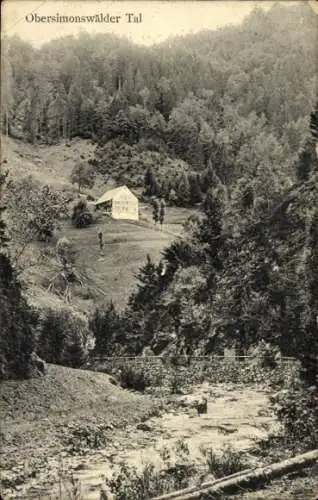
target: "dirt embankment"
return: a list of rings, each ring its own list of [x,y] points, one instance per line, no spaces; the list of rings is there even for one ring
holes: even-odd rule
[[[46,376],[23,381],[8,381],[0,384],[0,420],[2,424],[0,439],[2,482],[11,498],[16,498],[19,491],[23,494],[25,485],[31,486],[39,481],[49,484],[57,479],[53,472],[59,468],[61,459],[68,455],[66,443],[71,432],[78,427],[90,430],[100,429],[107,434],[112,434],[122,427],[146,419],[156,412],[156,405],[150,398],[126,391],[112,384],[109,377],[105,374],[48,365],[48,372]]]

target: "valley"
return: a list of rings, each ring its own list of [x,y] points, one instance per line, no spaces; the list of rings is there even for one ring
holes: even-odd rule
[[[80,26],[66,22],[58,35],[51,36],[49,23],[40,44],[14,24],[2,41],[1,59],[0,288],[0,500],[263,500],[318,500],[318,165],[317,24],[309,2],[251,2],[240,25],[231,1],[191,4],[192,12],[215,14],[215,28],[193,31],[193,26],[176,26],[188,14],[189,2],[177,2],[173,36],[165,36],[154,15],[151,31],[158,43],[138,43],[148,20],[142,15],[142,23],[125,23],[131,37],[120,36],[114,23]],[[53,19],[50,2],[42,2],[31,15]],[[171,2],[162,2],[154,11],[171,20]],[[16,17],[12,2],[6,2],[6,14]],[[202,16],[202,29],[209,17]]]

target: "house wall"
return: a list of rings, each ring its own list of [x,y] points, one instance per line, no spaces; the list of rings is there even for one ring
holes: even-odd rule
[[[112,217],[115,219],[139,220],[138,200],[133,194],[128,191],[122,191],[116,195],[116,196],[112,201]]]

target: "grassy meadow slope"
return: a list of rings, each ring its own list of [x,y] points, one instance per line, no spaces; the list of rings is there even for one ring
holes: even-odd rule
[[[104,302],[112,299],[116,306],[122,307],[129,296],[136,282],[135,275],[145,262],[148,253],[155,260],[159,259],[162,251],[174,238],[171,234],[155,229],[140,226],[123,221],[104,220],[87,228],[79,230],[72,227],[69,222],[64,223],[58,236],[66,236],[75,246],[77,253],[77,260],[76,267],[80,272],[83,279],[83,287],[77,286],[72,302],[75,308],[84,311],[91,311],[94,304]],[[28,283],[32,284],[31,288],[34,292],[33,301],[43,306],[50,304],[54,307],[58,307],[57,298],[45,291],[49,283],[49,279],[53,277],[56,271],[55,258],[51,257],[44,262],[29,268],[25,273]],[[98,244],[98,231],[103,231],[104,239],[104,256],[100,255]]]
[[[141,203],[140,207],[142,224],[138,225],[125,221],[116,221],[104,218],[86,229],[74,229],[69,221],[63,221],[56,237],[66,236],[75,246],[77,253],[77,265],[83,277],[83,288],[77,288],[72,300],[72,308],[79,311],[91,311],[95,304],[111,300],[120,308],[124,306],[136,282],[135,275],[144,263],[148,253],[154,261],[160,259],[161,253],[182,230],[182,223],[194,211],[167,207],[166,220],[162,230],[155,227],[152,221],[151,207]],[[10,178],[17,179],[29,174],[41,182],[66,191],[76,197],[76,187],[71,184],[69,178],[73,167],[82,156],[86,159],[90,158],[94,147],[90,141],[77,139],[57,145],[49,146],[36,146],[9,138],[3,140],[3,150],[2,157],[6,159],[5,167],[8,171]],[[28,287],[28,293],[33,304],[43,307],[64,308],[66,304],[58,297],[47,291],[49,280],[58,271],[53,244],[48,245],[36,243],[26,254],[32,265],[27,265],[23,275]],[[89,194],[97,199],[107,188],[101,177],[97,178],[94,188],[90,190],[84,190],[84,194]],[[98,234],[102,230],[104,241],[104,256],[100,255],[98,244]],[[48,255],[45,260],[38,259],[40,249],[45,250]]]
[[[31,175],[44,184],[48,184],[56,187],[71,186],[69,178],[72,169],[77,161],[83,156],[87,159],[90,158],[95,147],[91,141],[86,140],[76,139],[51,146],[43,145],[39,145],[35,146],[26,142],[4,137],[3,135],[1,142],[2,158],[7,160],[6,168],[12,178],[20,178],[26,175]]]

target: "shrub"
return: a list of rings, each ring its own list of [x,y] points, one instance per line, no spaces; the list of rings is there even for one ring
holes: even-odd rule
[[[146,374],[144,368],[134,367],[129,366],[127,367],[122,367],[119,371],[119,381],[122,388],[127,389],[133,390],[141,392],[144,392],[146,388],[150,385],[150,379]]]
[[[197,472],[197,464],[191,459],[189,449],[187,443],[180,438],[175,444],[171,454],[167,448],[161,449],[161,457],[164,461],[165,467],[162,475],[169,479],[168,483],[172,483],[173,489],[181,489],[187,487],[189,483],[195,476]],[[174,458],[171,456],[174,455]]]
[[[106,480],[106,486],[114,495],[114,500],[130,500],[134,499],[143,500],[147,500],[161,494],[187,487],[197,472],[196,464],[189,458],[189,451],[186,444],[180,441],[176,445],[175,449],[171,451],[165,448],[161,451],[161,455],[164,465],[162,469],[157,468],[152,464],[147,464],[140,472],[134,467],[123,464],[120,470],[110,480]],[[106,493],[101,492],[100,500],[107,499]],[[172,460],[172,454],[176,456]]]
[[[6,201],[10,218],[10,231],[15,245],[24,247],[35,240],[46,241],[52,239],[55,230],[59,228],[59,222],[62,216],[68,213],[66,199],[63,193],[54,190],[48,186],[43,186],[31,176],[15,181],[10,181],[7,186]]]
[[[88,226],[92,224],[93,222],[93,216],[91,212],[89,210],[87,206],[87,202],[85,200],[81,200],[74,206],[72,216],[72,221],[73,225],[77,228],[83,228]]]
[[[75,292],[76,296],[83,299],[84,300],[93,300],[97,298],[98,298],[98,293],[95,289],[94,287],[89,286],[85,286],[83,287],[78,287]]]
[[[114,495],[115,500],[130,500],[134,498],[140,500],[146,500],[164,492],[163,488],[162,479],[156,470],[154,464],[147,464],[140,473],[136,468],[125,464],[121,466],[121,467],[117,475],[110,480],[106,480],[106,485]],[[102,490],[100,500],[109,499]]]
[[[279,392],[271,398],[271,402],[272,408],[279,421],[282,426],[283,436],[288,445],[299,450],[315,449],[318,445],[318,392],[316,387],[307,387],[298,382]]]
[[[70,267],[74,265],[76,261],[76,251],[74,245],[64,236],[58,240],[56,246],[56,255],[59,262],[62,266],[64,268]]]
[[[67,427],[64,439],[64,443],[70,453],[75,454],[84,454],[87,450],[94,449],[104,448],[108,445],[108,440],[106,432],[110,427],[105,424],[94,425],[84,424],[68,425]]]
[[[227,446],[224,451],[219,454],[215,453],[212,448],[205,451],[205,457],[209,472],[218,478],[230,475],[243,470],[244,466],[241,457],[243,453],[233,450],[232,446]]]
[[[39,356],[47,362],[77,368],[81,366],[86,360],[89,348],[89,343],[90,337],[88,328],[85,321],[79,316],[72,314],[68,311],[57,311],[48,309],[45,313],[40,322],[38,329],[37,352]]]
[[[281,358],[281,354],[278,347],[269,343],[267,343],[262,339],[258,344],[250,349],[250,353],[254,358],[255,361],[260,367],[273,369],[276,368]]]
[[[183,393],[182,389],[184,385],[185,380],[183,372],[176,369],[177,370],[174,370],[172,375],[169,381],[170,389],[171,394],[181,394]]]

